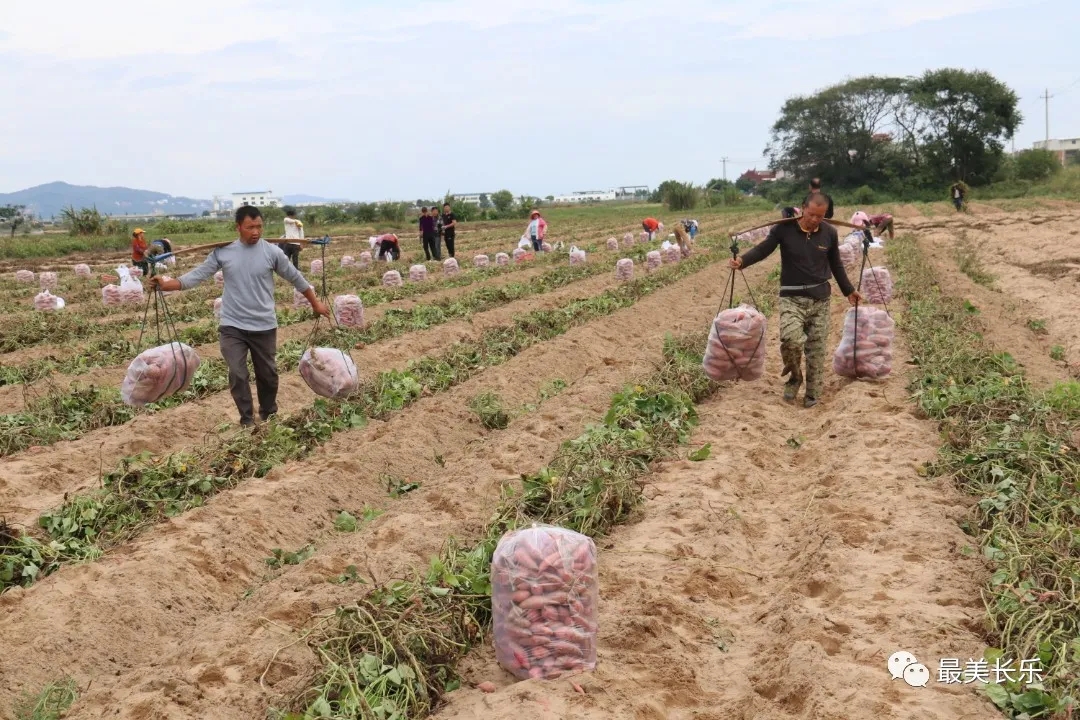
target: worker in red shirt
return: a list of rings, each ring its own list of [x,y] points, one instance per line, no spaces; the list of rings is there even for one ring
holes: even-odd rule
[[[142,270],[143,276],[149,276],[149,260],[147,255],[150,245],[146,238],[144,229],[137,228],[133,231],[132,238],[132,262],[133,266],[138,267]]]
[[[650,217],[642,220],[642,227],[649,235],[649,241],[655,240],[655,236],[661,224],[654,218]]]

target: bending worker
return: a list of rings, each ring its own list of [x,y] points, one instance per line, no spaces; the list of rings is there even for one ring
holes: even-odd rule
[[[260,416],[264,422],[277,413],[278,376],[275,357],[277,320],[274,295],[274,274],[280,275],[302,293],[317,314],[329,318],[329,309],[319,299],[313,287],[288,260],[281,248],[262,239],[263,221],[259,208],[243,205],[237,210],[235,218],[239,239],[226,246],[213,249],[202,264],[177,279],[164,280],[158,275],[150,279],[151,288],[167,291],[188,290],[210,278],[219,270],[223,271],[224,283],[219,331],[221,354],[228,367],[230,391],[240,415],[240,425],[254,425],[252,398],[247,365],[249,351],[254,369]]]
[[[655,238],[660,226],[660,224],[655,218],[650,217],[643,219],[642,224],[643,229],[648,235],[648,240],[652,242]]]
[[[765,240],[740,257],[729,260],[730,267],[737,269],[747,268],[766,258],[779,246],[781,251],[780,324],[781,355],[784,365],[781,376],[791,374],[783,393],[784,401],[793,402],[804,380],[802,366],[804,353],[806,362],[804,407],[814,407],[822,397],[829,326],[830,278],[835,278],[842,292],[853,306],[862,299],[848,278],[840,258],[837,230],[831,225],[821,223],[828,208],[828,200],[821,193],[811,193],[804,201],[800,218],[795,222],[785,222],[774,225]]]

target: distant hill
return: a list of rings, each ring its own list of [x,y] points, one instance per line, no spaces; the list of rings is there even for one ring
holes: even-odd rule
[[[342,199],[332,199],[302,194],[286,195],[282,199],[285,205],[295,205],[309,203],[344,203],[349,201]]]
[[[212,208],[211,201],[169,195],[164,193],[120,187],[77,186],[62,182],[52,182],[12,193],[0,193],[0,205],[25,205],[35,216],[45,219],[59,216],[62,210],[69,206],[77,208],[96,206],[101,213],[106,215],[149,214],[156,212],[167,214],[199,214]]]

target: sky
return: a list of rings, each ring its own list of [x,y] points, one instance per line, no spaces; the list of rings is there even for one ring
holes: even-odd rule
[[[667,178],[702,183],[714,177],[736,178],[743,170],[768,166],[762,154],[783,101],[862,74],[911,76],[944,66],[990,71],[1018,93],[1024,121],[1014,142],[1018,150],[1045,136],[1043,90],[1050,88],[1050,137],[1080,137],[1080,3],[1075,0],[679,0],[306,0],[161,0],[41,0],[6,3],[0,34],[0,193],[59,180],[81,185],[124,186],[198,198],[254,190],[366,201],[407,200],[503,189],[535,196],[630,185],[657,185]]]

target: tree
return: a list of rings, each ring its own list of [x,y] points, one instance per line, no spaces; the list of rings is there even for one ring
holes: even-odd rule
[[[481,194],[479,198],[480,208],[484,210],[490,209],[492,206],[492,202],[487,194]]]
[[[25,209],[25,205],[6,205],[0,207],[0,221],[9,223],[10,227],[11,237],[14,237],[17,228],[26,221]]]
[[[742,193],[750,193],[755,189],[756,185],[753,180],[747,177],[741,177],[735,181],[735,185]]]
[[[1038,181],[1044,180],[1062,170],[1062,166],[1054,153],[1044,149],[1030,149],[1019,152],[1014,158],[1016,178],[1021,180]]]
[[[987,72],[948,68],[928,72],[908,85],[911,102],[926,113],[926,123],[920,133],[927,160],[939,176],[980,184],[990,182],[1002,160],[1004,141],[1012,137],[1022,120],[1018,107],[1018,97],[1010,88]]]
[[[514,207],[514,197],[509,190],[501,190],[492,194],[490,199],[496,210],[501,213],[509,212]]]

